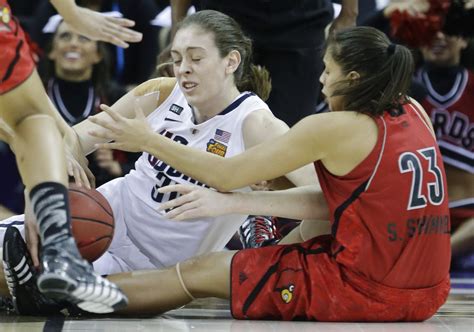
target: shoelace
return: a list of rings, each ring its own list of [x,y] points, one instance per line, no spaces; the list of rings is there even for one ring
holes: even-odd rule
[[[275,226],[273,221],[271,217],[261,216],[253,216],[248,218],[246,222],[242,227],[242,233],[244,237],[248,247],[255,248],[261,246],[263,242],[274,239],[278,238],[278,234]]]

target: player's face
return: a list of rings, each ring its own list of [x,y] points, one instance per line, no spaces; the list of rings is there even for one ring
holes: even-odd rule
[[[326,97],[326,101],[331,111],[342,111],[342,96],[332,96],[335,89],[337,83],[344,79],[344,75],[343,74],[340,66],[335,62],[330,53],[332,53],[329,50],[325,55],[323,59],[325,67],[323,72],[320,77],[320,81],[323,86],[322,91],[323,95]]]
[[[432,63],[438,66],[446,67],[458,65],[460,63],[461,53],[462,50],[467,47],[467,42],[463,39],[459,37],[451,36],[447,36],[441,32],[438,32],[434,41],[429,47],[425,47],[421,48],[422,55],[425,61]]]
[[[190,26],[177,31],[171,50],[174,72],[180,87],[188,102],[190,104],[198,108],[205,109],[208,103],[216,102],[216,98],[221,98],[231,86],[235,86],[232,74],[226,73],[227,56],[222,59],[215,44],[213,33],[207,32],[196,26]]]
[[[71,29],[64,21],[59,26],[53,40],[52,50],[49,54],[49,59],[54,60],[55,71],[57,76],[63,79],[70,80],[82,80],[91,78],[94,65],[102,60],[98,50],[97,42],[93,41],[86,37],[78,34]]]

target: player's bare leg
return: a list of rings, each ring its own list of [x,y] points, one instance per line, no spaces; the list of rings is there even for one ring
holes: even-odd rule
[[[111,312],[126,305],[126,297],[110,282],[94,274],[90,265],[81,258],[71,233],[67,191],[67,178],[65,152],[58,126],[57,116],[53,111],[36,70],[27,80],[14,89],[0,96],[0,115],[15,133],[13,146],[22,179],[30,194],[30,199],[39,225],[41,242],[43,247],[42,254],[43,271],[38,280],[38,286],[42,292],[51,297],[72,302],[84,310],[98,313]],[[24,265],[25,258],[11,250],[4,254],[4,264],[9,275],[16,275],[14,280],[18,280],[18,285],[9,288],[16,289],[24,282],[15,267]]]
[[[180,283],[176,266],[161,270],[128,272],[109,276],[108,279],[117,284],[125,293],[130,301],[127,308],[118,313],[137,314],[159,314],[177,308],[190,302],[192,298],[217,297],[226,299],[230,298],[230,267],[232,258],[235,252],[226,251],[201,256],[180,263],[179,268],[183,284]]]

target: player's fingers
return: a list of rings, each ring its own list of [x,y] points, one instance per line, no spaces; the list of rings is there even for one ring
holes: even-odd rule
[[[177,207],[171,210],[165,214],[165,217],[174,220],[184,220],[187,218],[183,218],[183,215],[189,211],[192,210],[196,209],[196,205],[195,202],[191,202]]]
[[[123,18],[107,16],[107,21],[113,24],[119,25],[125,27],[131,27],[135,26],[135,21],[125,18]]]
[[[81,176],[78,165],[75,165],[73,172],[74,173],[73,175],[76,185],[79,185],[77,186],[82,187],[82,183]]]
[[[142,37],[142,33],[129,29],[125,26],[124,25],[115,23],[108,20],[108,24],[105,26],[105,30],[111,35],[121,40],[128,42],[137,42],[141,41]],[[124,21],[119,21],[122,22]]]
[[[194,207],[196,208],[191,208],[184,211],[172,219],[178,221],[186,221],[184,220],[194,219],[202,216],[202,213],[198,207]]]
[[[67,164],[67,170],[68,176],[72,177],[73,175],[74,177],[73,166],[71,161],[68,161]]]
[[[125,49],[129,47],[129,44],[114,35],[110,34],[107,34],[107,38],[106,36],[108,42],[114,45]]]
[[[183,195],[188,193],[192,191],[192,190],[196,188],[196,186],[192,185],[178,184],[174,184],[176,185],[170,185],[162,187],[158,189],[158,192],[161,193],[178,192],[178,193]]]
[[[100,138],[108,140],[112,140],[116,138],[116,137],[112,132],[108,131],[108,132],[99,131],[91,130],[93,131],[89,131],[88,134],[94,137]]]
[[[88,176],[83,167],[79,166],[78,165],[80,176],[80,180],[84,186],[88,189],[91,189],[91,185],[89,181]]]
[[[91,170],[87,167],[85,167],[84,171],[85,171],[87,179],[88,180],[86,186],[88,185],[90,189],[95,188],[96,184],[95,183],[95,177]]]
[[[189,195],[184,195],[175,199],[167,201],[167,202],[161,204],[159,208],[158,207],[158,211],[166,210],[170,209],[174,209],[187,203],[192,201],[192,198],[189,197]]]
[[[88,119],[93,123],[98,125],[102,127],[111,131],[115,131],[116,129],[116,128],[113,124],[106,120],[98,118],[97,116],[90,116]]]
[[[118,122],[123,120],[123,117],[119,114],[113,111],[108,105],[102,104],[100,105],[100,109],[109,115],[114,121]]]

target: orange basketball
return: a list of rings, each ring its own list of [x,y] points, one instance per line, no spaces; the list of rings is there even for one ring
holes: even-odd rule
[[[88,189],[71,184],[69,187],[69,199],[71,215],[72,231],[80,252],[83,257],[90,262],[94,261],[102,255],[108,248],[112,240],[114,231],[114,221],[112,209],[104,196],[94,189]]]

